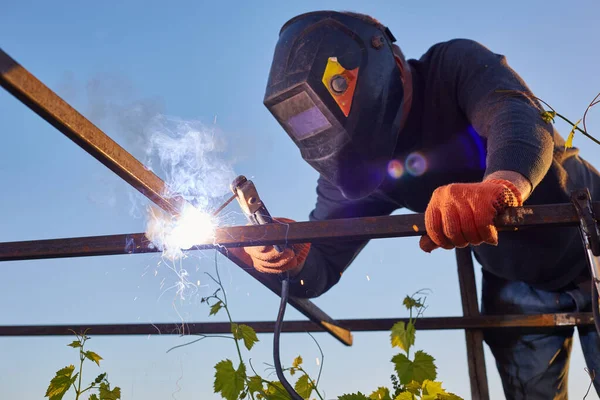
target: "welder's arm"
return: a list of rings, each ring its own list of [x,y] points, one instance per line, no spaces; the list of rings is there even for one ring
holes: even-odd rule
[[[341,275],[369,241],[344,242],[312,244],[305,261],[296,272],[293,280],[290,285],[291,294],[298,297],[311,298],[319,296],[339,282]],[[356,201],[347,200],[336,187],[322,177],[318,179],[317,192],[317,200],[316,205],[308,218],[312,221],[318,221],[347,218],[388,215],[400,207],[396,204],[385,198],[375,195]]]
[[[447,48],[444,63],[445,82],[449,82],[447,90],[455,94],[458,105],[477,133],[487,140],[486,172],[482,183],[454,184],[439,188],[434,192],[425,216],[428,234],[421,241],[421,248],[429,252],[439,246],[448,249],[483,243],[496,244],[498,239],[496,230],[493,225],[493,217],[504,208],[521,205],[541,181],[551,166],[554,146],[552,125],[544,121],[541,115],[544,110],[520,77],[507,63],[505,57],[492,52],[477,42],[462,39],[451,41]]]

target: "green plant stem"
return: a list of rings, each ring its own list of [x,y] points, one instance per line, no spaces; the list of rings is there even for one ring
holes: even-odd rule
[[[600,141],[596,139],[585,131],[580,128],[574,124],[574,123],[564,116],[556,112],[556,116],[562,119],[571,125],[578,131],[591,140],[597,144],[600,144]]]
[[[83,349],[84,341],[81,345],[80,352],[80,364],[78,382],[78,386],[76,389],[76,396],[75,400],[78,400],[80,395],[82,392],[80,391],[81,387],[82,377],[82,373],[83,363],[85,358],[83,354]]]

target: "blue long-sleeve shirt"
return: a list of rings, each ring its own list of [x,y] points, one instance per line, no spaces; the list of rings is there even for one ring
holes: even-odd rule
[[[403,163],[410,154],[420,154],[426,162],[426,172],[417,176],[406,172],[398,179],[390,177],[378,191],[364,199],[353,201],[345,199],[339,190],[322,177],[317,181],[317,202],[308,219],[314,221],[344,218],[387,215],[400,208],[423,213],[434,190],[439,186],[457,182],[477,182],[493,172],[504,170],[519,172],[530,181],[534,190],[524,205],[567,203],[572,190],[588,186],[595,201],[600,193],[600,174],[579,156],[577,148],[565,149],[563,138],[541,116],[543,109],[538,102],[516,92],[532,94],[525,83],[508,64],[506,58],[471,40],[456,39],[434,45],[419,59],[408,60],[413,74],[413,95],[411,111],[400,136],[396,150],[396,158]],[[484,269],[503,278],[523,281],[546,290],[558,289],[584,273],[586,267],[583,248],[576,227],[499,233],[499,246],[483,245],[473,247],[475,256]],[[291,294],[300,297],[317,297],[339,282],[342,273],[366,245],[367,240],[326,244],[313,244],[303,269],[291,285]]]

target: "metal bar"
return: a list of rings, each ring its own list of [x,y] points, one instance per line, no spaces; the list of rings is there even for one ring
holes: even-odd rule
[[[419,236],[425,233],[423,214],[401,215],[357,218],[283,224],[272,224],[257,226],[240,226],[220,228],[216,230],[214,238],[194,247],[198,250],[227,247],[239,247],[272,244],[311,243],[398,237]],[[23,260],[54,258],[149,253],[158,251],[143,233],[113,235],[0,243],[0,261]],[[524,207],[507,210],[497,218],[497,226],[499,230],[504,231],[542,227],[577,225],[579,221],[573,204],[557,204]],[[594,209],[600,216],[600,202],[595,202]]]
[[[489,391],[487,379],[485,360],[483,342],[483,330],[466,329],[465,334],[467,353],[467,358],[471,390],[471,398],[475,400],[489,400]],[[480,317],[478,302],[476,282],[474,273],[474,269],[471,251],[470,247],[456,249],[456,257],[463,314],[466,317]]]
[[[166,197],[168,190],[167,185],[157,176],[150,171],[139,161],[30,73],[0,48],[0,85],[49,123],[157,205],[170,214],[177,214],[184,203],[183,199],[176,197]],[[350,333],[335,326],[336,322],[309,301],[295,301],[291,304],[312,321],[319,321],[320,326],[330,326],[326,329],[347,345],[351,344]],[[51,258],[53,257],[44,257],[45,251],[39,248],[45,244],[30,243],[31,247],[20,244],[13,248],[13,253],[25,254],[25,258],[9,257],[3,260],[16,259]],[[74,243],[62,242],[61,247],[65,255],[74,250],[80,255],[91,249],[91,256],[96,251],[103,252],[104,243],[87,243],[84,238],[75,249]],[[130,244],[129,234],[115,239],[123,239],[115,246],[121,248],[121,254]],[[239,259],[236,264],[246,270],[250,268],[246,265],[241,266]],[[254,275],[262,283],[266,283],[262,276]],[[137,235],[137,239],[141,240],[143,235]],[[145,247],[149,245],[148,241],[144,243]]]
[[[71,329],[79,333],[89,328],[89,334],[94,336],[107,335],[152,335],[156,334],[169,335],[213,334],[230,333],[231,328],[229,322],[188,322],[190,323],[98,324],[33,325],[5,326],[0,326],[0,336],[8,337],[29,336],[53,336],[72,335]],[[452,330],[475,329],[521,329],[535,331],[545,331],[593,324],[593,318],[592,313],[561,313],[557,314],[521,315],[503,315],[468,317],[424,317],[417,320],[415,326],[417,330]],[[342,326],[354,332],[366,332],[389,331],[396,322],[400,321],[409,322],[406,318],[383,318],[381,319],[344,319],[336,321]],[[285,322],[282,331],[288,333],[315,332],[323,332],[322,328],[309,321],[301,320],[294,320]],[[275,321],[247,321],[237,323],[249,325],[259,333],[273,333]]]
[[[176,213],[180,206],[178,200],[165,197],[166,187],[164,182],[92,123],[30,73],[0,48],[0,85],[54,127],[156,204],[169,213]]]

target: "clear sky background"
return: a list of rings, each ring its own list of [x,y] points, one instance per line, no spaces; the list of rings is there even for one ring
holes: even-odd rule
[[[39,2],[5,1],[0,12],[0,47],[137,157],[143,158],[145,147],[143,129],[156,112],[187,120],[201,120],[214,131],[224,150],[214,156],[223,166],[253,179],[272,214],[305,221],[314,204],[317,174],[302,160],[296,148],[261,103],[279,27],[297,13],[318,9],[344,9],[372,14],[390,27],[408,58],[419,58],[433,43],[459,37],[473,39],[504,55],[537,95],[576,121],[599,90],[597,24],[600,19],[598,0],[579,0],[568,3],[508,0],[503,2],[463,1],[403,2],[399,1],[207,2],[197,1]],[[0,197],[0,241],[7,241],[139,232],[145,229],[145,201],[134,190],[6,92],[0,90],[0,171],[3,193]],[[183,262],[192,282],[202,281],[197,291],[185,291],[183,300],[170,287],[179,282],[176,274],[160,262],[159,254],[12,262],[0,264],[0,324],[35,324],[224,321],[223,315],[210,318],[199,298],[214,291],[203,272],[213,271],[212,252],[195,252]],[[431,288],[426,316],[453,316],[462,314],[453,252],[437,251],[429,255],[419,251],[417,238],[374,240],[359,256],[338,285],[314,302],[334,318],[406,317],[401,298],[422,288]],[[124,399],[212,399],[213,366],[221,359],[237,357],[233,344],[219,339],[207,340],[166,354],[168,349],[189,339],[158,334],[150,336],[93,337],[88,346],[105,358],[102,365],[113,383],[122,387]],[[325,354],[321,388],[329,398],[358,390],[369,393],[378,386],[390,384],[392,350],[387,332],[355,334],[355,345],[348,349],[326,334],[316,334]],[[0,399],[41,399],[55,370],[76,361],[77,352],[67,347],[70,337],[0,338]],[[418,332],[416,346],[436,357],[440,378],[448,389],[468,399],[470,395],[463,331]],[[222,256],[219,262],[235,320],[274,320],[279,299]],[[283,359],[288,363],[301,353],[310,371],[316,375],[318,351],[306,333],[283,335]],[[582,398],[588,386],[579,340],[575,340],[569,383],[572,399]],[[253,364],[261,371],[271,361],[272,334],[263,334],[252,353]],[[486,359],[492,400],[504,398],[492,357],[486,347]],[[600,166],[600,147],[577,135],[575,143],[595,166]],[[227,208],[227,223],[244,223],[236,203]],[[600,136],[599,112],[590,113],[587,129]],[[304,317],[290,308],[286,318],[299,319]],[[88,366],[87,376],[92,379],[100,370]],[[569,133],[566,125],[558,123],[564,137]],[[224,194],[228,188],[215,186],[216,194]]]

